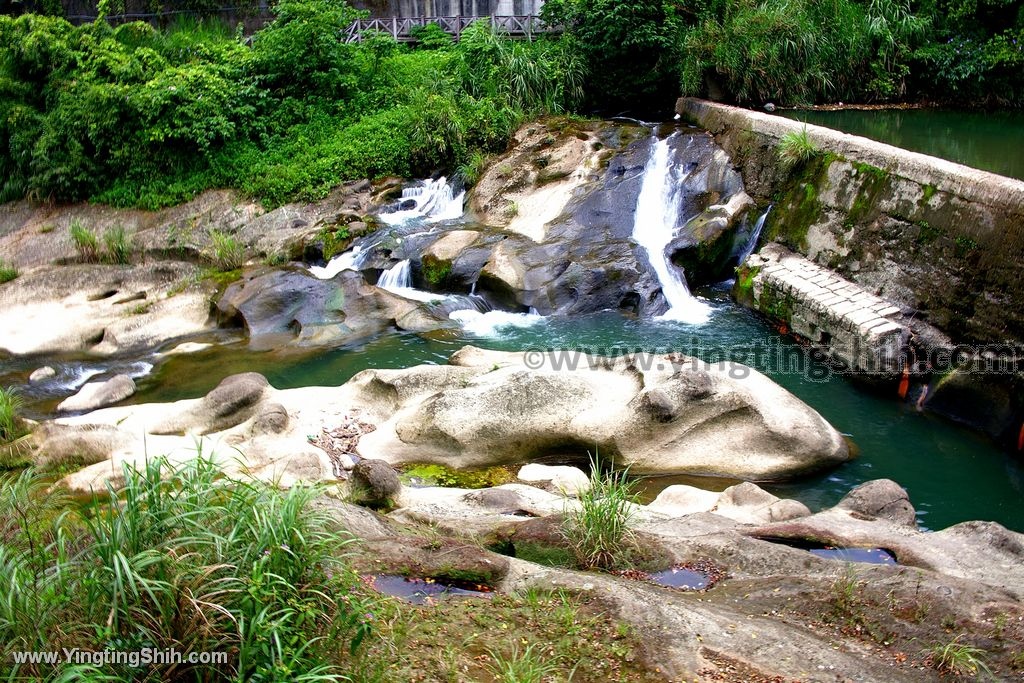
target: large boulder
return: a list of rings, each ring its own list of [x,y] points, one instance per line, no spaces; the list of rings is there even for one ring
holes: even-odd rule
[[[136,385],[130,376],[121,374],[102,382],[94,382],[85,384],[77,393],[61,402],[57,407],[57,411],[62,413],[77,412],[85,412],[113,405],[127,399],[136,392]]]
[[[738,364],[711,365],[689,357],[640,355],[630,358],[578,358],[579,369],[552,369],[569,356],[494,352],[466,346],[451,357],[449,366],[420,366],[399,370],[367,370],[346,384],[352,405],[361,407],[380,422],[377,430],[360,438],[359,454],[395,462],[438,462],[454,467],[479,467],[556,458],[577,461],[595,451],[641,473],[685,473],[718,475],[755,480],[785,479],[847,461],[851,456],[844,438],[814,410],[758,372]]]
[[[343,271],[331,280],[320,280],[304,268],[292,266],[277,269],[265,268],[248,271],[241,280],[230,285],[218,301],[217,306],[223,319],[236,321],[245,327],[254,347],[275,348],[283,346],[335,346],[377,333],[394,324],[404,329],[419,331],[435,329],[445,324],[445,320],[435,315],[419,302],[409,300],[368,284],[357,271]]]

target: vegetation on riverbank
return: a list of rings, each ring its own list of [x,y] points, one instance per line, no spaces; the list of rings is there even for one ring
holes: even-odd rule
[[[709,95],[741,103],[777,103],[928,101],[967,106],[1024,106],[1024,5],[1018,0],[926,0],[911,2],[907,0],[781,0],[680,3],[673,0],[546,0],[544,16],[568,27],[567,38],[586,59],[589,74],[586,90],[592,104],[636,107],[638,100],[664,106],[667,91],[681,83],[684,94]]]
[[[283,0],[274,6],[275,20],[248,40],[219,24],[184,21],[164,32],[141,22],[114,27],[102,21],[76,27],[61,18],[33,15],[0,18],[0,202],[27,196],[39,199],[94,200],[121,206],[161,207],[187,200],[208,187],[235,187],[274,206],[293,199],[314,200],[344,180],[392,175],[411,177],[469,162],[480,151],[502,150],[518,122],[529,116],[571,110],[582,97],[580,59],[557,41],[514,42],[500,38],[482,23],[468,28],[456,46],[443,32],[412,50],[383,35],[370,36],[361,44],[346,44],[337,37],[359,13],[339,0]]]

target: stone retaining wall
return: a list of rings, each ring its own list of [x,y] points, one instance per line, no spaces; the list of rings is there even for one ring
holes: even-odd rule
[[[904,349],[910,334],[909,328],[899,321],[900,308],[777,244],[771,244],[749,258],[744,265],[741,290],[749,293],[747,304],[768,316],[784,322],[792,332],[808,340],[850,368],[864,372],[900,373]]]
[[[915,320],[929,323],[960,343],[1024,343],[1024,182],[809,124],[806,135],[817,151],[809,161],[787,169],[778,160],[779,143],[787,133],[804,130],[802,122],[691,98],[681,98],[676,105],[678,113],[711,132],[743,174],[747,192],[761,203],[774,205],[763,234],[766,241],[776,241],[845,276],[868,291],[899,304]]]

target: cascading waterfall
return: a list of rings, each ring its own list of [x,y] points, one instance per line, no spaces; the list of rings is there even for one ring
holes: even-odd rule
[[[665,249],[674,237],[680,213],[680,189],[685,176],[671,158],[671,141],[679,133],[674,133],[671,137],[655,142],[651,155],[644,168],[642,184],[637,203],[632,238],[647,251],[648,260],[661,285],[669,310],[659,317],[692,324],[700,324],[708,321],[712,307],[692,296],[680,271],[670,262]]]
[[[360,246],[356,246],[351,249],[339,255],[332,259],[324,266],[311,266],[309,270],[311,274],[320,279],[331,279],[343,271],[348,270],[358,270],[363,254]]]
[[[400,225],[416,219],[421,219],[428,222],[459,219],[463,214],[464,191],[457,194],[444,176],[435,180],[427,179],[417,184],[403,189],[400,201],[400,206],[412,201],[414,205],[410,208],[379,214],[379,219],[390,225]]]
[[[738,258],[738,263],[743,264],[756,248],[762,231],[764,227],[767,217],[772,207],[770,205],[758,218],[754,226],[750,236],[739,253]]]

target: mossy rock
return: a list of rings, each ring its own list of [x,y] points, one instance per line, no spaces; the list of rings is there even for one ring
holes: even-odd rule
[[[755,304],[753,292],[753,280],[760,273],[761,267],[757,266],[749,266],[741,263],[736,269],[736,277],[732,293],[735,300],[740,304],[749,308],[754,308]]]
[[[515,473],[511,468],[498,466],[483,469],[461,470],[456,470],[440,464],[427,463],[410,465],[403,468],[400,474],[401,481],[406,485],[435,486],[469,489],[487,488],[516,481]]]
[[[449,260],[442,260],[431,254],[424,254],[420,263],[422,275],[429,288],[435,290],[442,287],[447,284],[452,272],[452,262]]]

